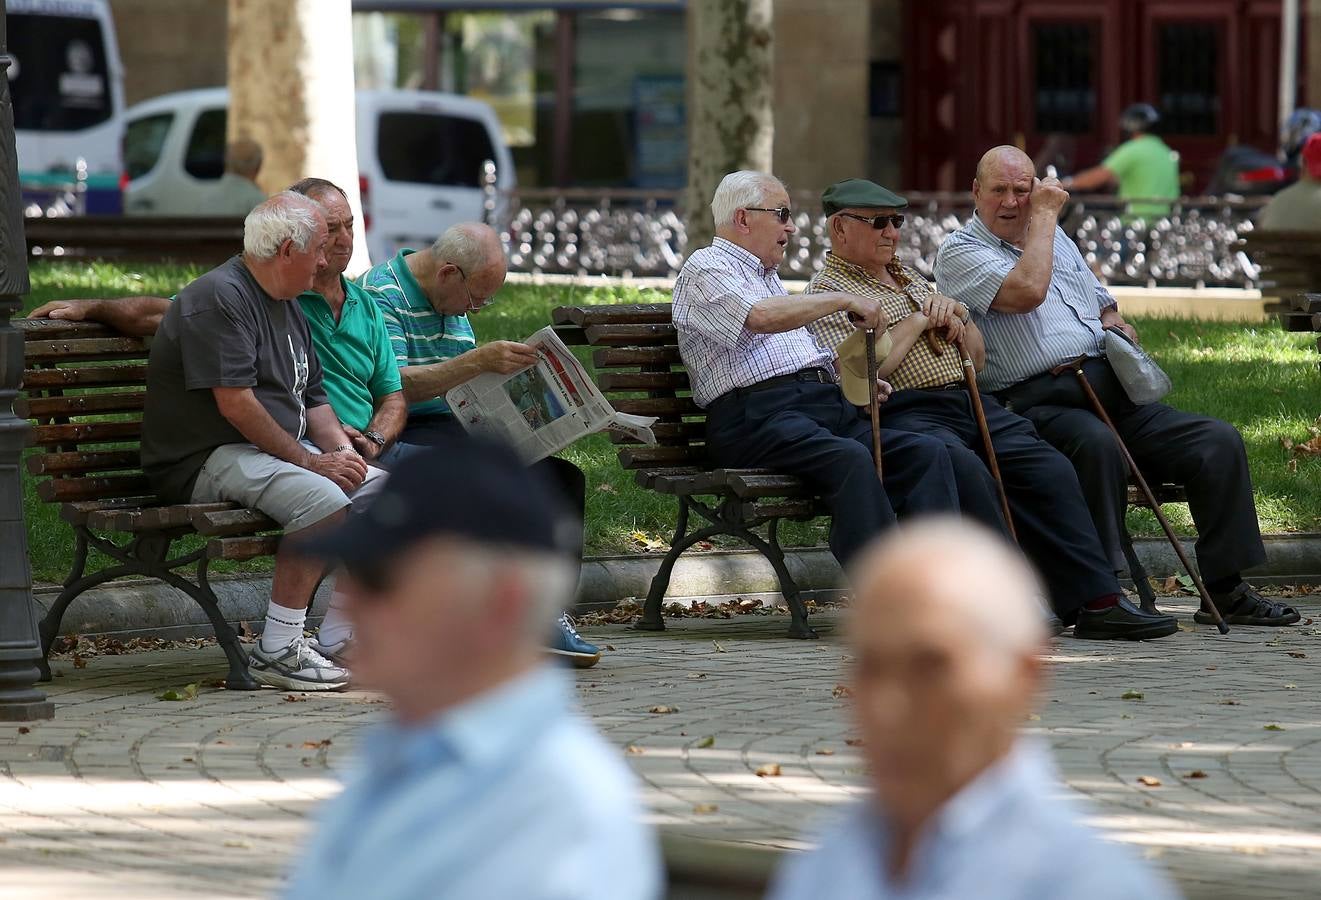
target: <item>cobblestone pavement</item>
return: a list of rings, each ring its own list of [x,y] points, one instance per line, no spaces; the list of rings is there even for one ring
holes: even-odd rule
[[[91,658],[84,669],[59,660],[50,693],[59,705],[55,722],[0,726],[0,866],[4,897],[247,897],[269,895],[305,830],[304,814],[331,792],[360,728],[385,713],[382,701],[370,694],[312,695],[227,692],[213,686],[225,669],[218,648]],[[1202,627],[1150,645],[1093,644],[1062,639],[1051,656],[1054,683],[1038,717],[1024,727],[1051,742],[1068,785],[1093,801],[1094,822],[1172,870],[1191,897],[1321,897],[1321,644],[1321,625],[1278,630],[1237,629],[1228,638]],[[831,633],[839,620],[825,613],[822,642],[786,641],[782,616],[672,621],[666,634],[638,633],[617,625],[584,629],[588,637],[612,647],[599,667],[578,674],[584,707],[642,777],[654,822],[671,833],[717,841],[796,848],[803,825],[863,789],[864,777],[841,698],[834,696],[845,654]],[[197,699],[169,703],[158,694],[199,684]],[[781,766],[778,778],[754,774],[767,763]]]

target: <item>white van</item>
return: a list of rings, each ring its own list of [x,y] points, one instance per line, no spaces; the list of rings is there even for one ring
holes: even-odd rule
[[[124,112],[123,74],[111,15],[107,0],[8,0],[6,7],[7,44],[12,60],[8,73],[14,119],[19,177],[27,199],[39,202],[41,198],[26,195],[59,189],[73,182],[79,159],[86,163],[86,211],[90,213],[116,213],[120,211],[120,139]]]
[[[507,189],[514,186],[514,167],[493,110],[481,101],[435,91],[358,91],[356,97],[356,142],[368,249],[374,263],[390,258],[400,247],[425,247],[452,223],[480,220],[483,209],[481,170],[486,159],[495,162],[498,188]],[[123,153],[126,174],[125,213],[141,215],[206,215],[197,200],[222,173],[229,91],[224,87],[167,94],[132,106],[125,114]]]

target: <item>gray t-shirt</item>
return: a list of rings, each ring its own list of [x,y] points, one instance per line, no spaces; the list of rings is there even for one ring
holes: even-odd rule
[[[306,409],[328,403],[306,319],[297,301],[277,301],[264,291],[238,255],[185,287],[166,313],[151,344],[141,449],[143,468],[159,496],[167,502],[188,503],[199,471],[209,454],[220,445],[245,442],[243,435],[220,414],[211,387],[250,387],[266,411],[293,438],[302,439],[306,430]]]

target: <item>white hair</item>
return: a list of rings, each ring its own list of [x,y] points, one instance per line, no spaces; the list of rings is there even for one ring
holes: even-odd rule
[[[256,206],[244,220],[244,254],[258,260],[272,259],[286,240],[291,240],[300,252],[306,251],[319,226],[324,220],[324,215],[319,205],[304,195],[287,190],[276,194]]]
[[[497,574],[504,576],[514,573],[529,592],[530,598],[522,624],[523,637],[539,645],[546,640],[548,630],[559,614],[572,604],[577,588],[580,567],[576,561],[561,555],[524,550],[492,547],[465,542],[459,565],[469,589],[464,593],[476,606],[484,602],[484,585]]]
[[[711,208],[716,228],[732,224],[737,209],[764,206],[770,193],[776,189],[785,190],[782,183],[771,174],[750,170],[743,170],[727,174],[716,188],[711,203]]]
[[[467,223],[460,223],[449,228],[430,246],[430,253],[437,266],[447,263],[458,266],[468,277],[495,261],[494,254],[491,249],[496,243],[490,239],[494,236],[483,233],[485,227]]]

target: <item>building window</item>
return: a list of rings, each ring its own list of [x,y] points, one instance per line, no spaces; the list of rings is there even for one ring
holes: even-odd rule
[[[1214,23],[1186,22],[1159,25],[1158,40],[1159,103],[1163,119],[1161,130],[1170,134],[1196,135],[1201,134],[1213,135],[1219,132],[1220,97],[1219,60],[1220,31]]]
[[[1087,22],[1034,23],[1033,30],[1033,43],[1035,82],[1035,128],[1038,133],[1080,134],[1092,131],[1097,100],[1095,82],[1095,26]]]

